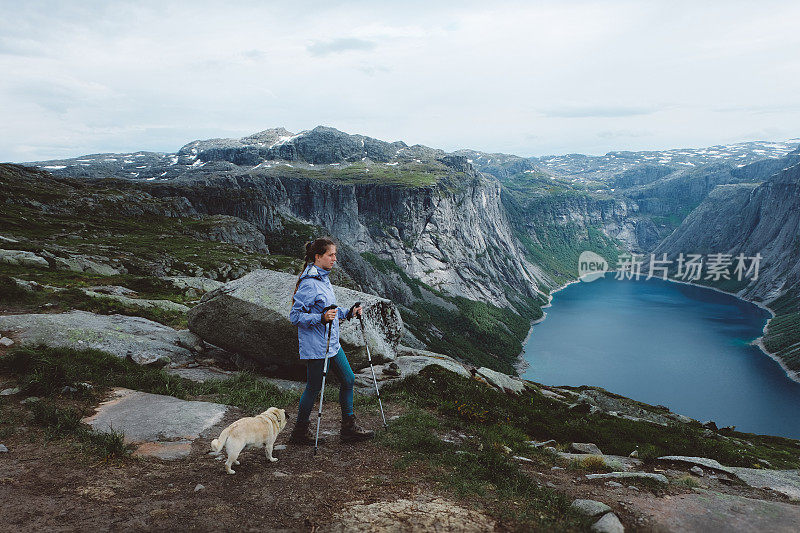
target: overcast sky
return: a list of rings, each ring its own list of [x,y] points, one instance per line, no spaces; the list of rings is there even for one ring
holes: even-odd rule
[[[800,2],[679,2],[675,1],[541,2],[398,1],[392,2],[207,2],[38,1],[0,0],[0,161],[27,161],[75,156],[89,153],[143,150],[172,152],[193,139],[242,136],[281,125],[294,133],[324,125],[389,141],[400,140],[450,150],[462,148],[530,155],[577,153],[601,154],[611,150],[693,147],[760,139],[781,140],[800,137]]]

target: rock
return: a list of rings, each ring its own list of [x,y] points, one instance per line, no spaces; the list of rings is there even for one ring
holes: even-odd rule
[[[638,458],[638,450],[633,450],[629,455],[629,457],[634,458]]]
[[[549,446],[547,446],[543,448],[543,450],[552,453],[557,453],[557,449],[555,447]]]
[[[630,485],[626,487],[630,490],[633,490],[638,492],[640,489],[637,487],[633,485]]]
[[[476,370],[476,373],[490,384],[498,389],[507,393],[519,394],[526,388],[523,381],[519,379],[493,370],[485,367],[482,367]]]
[[[125,296],[114,294],[104,294],[87,289],[80,289],[87,295],[94,298],[108,298],[119,302],[129,306],[145,309],[156,308],[171,312],[186,313],[190,308],[182,304],[176,303],[169,300],[157,299],[150,299],[130,298]]]
[[[176,375],[180,377],[201,383],[210,380],[227,380],[237,376],[236,372],[227,371],[212,367],[197,367],[195,368],[169,368],[165,370],[168,374]]]
[[[551,467],[552,472],[553,471],[560,470],[566,470],[562,467],[556,466]]]
[[[201,490],[205,489],[204,485],[200,484],[197,484],[194,488],[194,492],[197,492]]]
[[[17,394],[21,391],[19,387],[14,387],[12,388],[7,388],[0,391],[0,396],[8,396]]]
[[[718,461],[711,459],[699,457],[685,456],[663,456],[658,458],[658,460],[679,462],[697,465],[727,473],[733,473],[732,469],[720,464]]]
[[[189,329],[211,344],[245,356],[261,368],[291,367],[305,375],[304,367],[297,361],[298,345],[297,328],[290,323],[288,318],[297,277],[286,273],[267,270],[256,270],[204,295],[200,303],[188,312]],[[334,285],[334,292],[341,307],[346,309],[357,301],[362,301],[365,329],[373,360],[377,363],[395,359],[403,327],[398,309],[391,301]],[[367,361],[363,338],[358,319],[340,322],[340,341],[352,365],[360,369]],[[265,331],[269,336],[269,342],[264,341]]]
[[[6,453],[9,451],[7,447],[3,444],[0,444],[0,453]]]
[[[703,477],[704,475],[704,471],[698,466],[692,466],[689,471],[693,474],[699,477]]]
[[[204,293],[209,292],[224,286],[225,283],[204,277],[176,276],[167,276],[160,278],[172,283],[177,289],[185,290],[192,289]]]
[[[604,483],[606,486],[614,488],[621,488],[624,486],[620,483],[615,481],[608,481]]]
[[[13,340],[7,337],[1,337],[0,340],[0,345],[8,347],[13,345],[14,344]]]
[[[281,471],[274,471],[273,473],[274,477],[287,477],[290,475],[286,473]]]
[[[539,392],[544,396],[553,399],[560,400],[564,400],[567,399],[563,396],[557,393],[547,389],[542,388]]]
[[[713,421],[706,421],[701,425],[705,428],[713,431],[717,431],[717,426],[715,422]]]
[[[769,489],[784,495],[793,501],[800,501],[800,471],[796,470],[777,470],[757,469],[738,467],[728,467],[731,473],[751,487]],[[724,481],[721,477],[719,481]]]
[[[111,398],[98,406],[94,415],[85,418],[81,421],[90,425],[95,431],[108,433],[112,430],[124,433],[124,442],[138,445],[135,455],[153,456],[168,460],[184,457],[190,453],[192,441],[198,438],[200,434],[219,423],[227,411],[228,406],[207,402],[181,400],[173,397],[153,394],[121,388],[113,389]]]
[[[274,445],[273,450],[276,451],[281,451],[287,449],[287,446],[282,444],[278,445]]]
[[[40,397],[28,397],[20,401],[20,404],[25,405],[36,403],[40,401]]]
[[[611,509],[607,504],[597,501],[589,499],[577,499],[572,502],[571,507],[584,515],[592,517],[600,515],[611,511]]]
[[[21,345],[31,345],[42,343],[52,347],[67,347],[77,349],[91,348],[105,351],[122,358],[129,357],[137,363],[165,360],[186,364],[194,359],[190,351],[178,345],[178,334],[174,329],[164,325],[144,318],[117,314],[103,315],[77,310],[65,313],[6,315],[0,316],[0,329],[16,331]]]
[[[592,531],[598,533],[624,533],[625,529],[617,516],[612,513],[608,513],[590,527]]]
[[[664,498],[651,498],[648,505],[649,515],[649,523],[645,531],[696,532],[728,532],[732,533],[759,532],[795,532],[799,530],[800,522],[800,506],[786,502],[758,500],[731,494],[695,488],[692,493],[685,494],[668,500]]]
[[[386,364],[382,370],[382,373],[391,376],[398,377],[402,374],[396,362],[393,361],[387,365]]]
[[[360,533],[376,532],[385,533],[400,531],[419,532],[425,531],[448,532],[493,532],[496,528],[494,521],[480,512],[457,505],[451,501],[439,498],[427,498],[423,496],[415,500],[397,499],[366,504],[360,503],[343,505],[344,509],[338,512],[330,523],[321,526],[317,531],[323,532]]]
[[[470,377],[470,373],[456,360],[448,356],[401,346],[398,350],[399,355],[393,362],[398,368],[400,373],[403,378],[415,375],[429,366],[434,365],[440,366],[465,377]],[[375,395],[375,387],[371,370],[368,366],[356,374],[355,378],[357,387],[362,394]],[[376,368],[376,377],[379,389],[386,383],[397,379],[381,372]]]
[[[19,241],[16,239],[9,237],[1,235],[0,236],[0,242],[14,243],[18,243]]]
[[[4,263],[12,265],[16,265],[28,267],[47,268],[50,266],[47,260],[32,252],[19,250],[8,250],[0,249],[0,263]]]
[[[533,460],[529,458],[521,456],[512,456],[512,458],[518,461],[523,462],[533,462]]]
[[[589,474],[586,475],[586,479],[651,479],[667,485],[669,480],[662,474],[642,472],[613,472],[611,473]]]
[[[64,386],[61,391],[61,394],[73,393],[78,391],[79,390],[75,387],[71,386]]]
[[[526,445],[527,444],[534,447],[539,448],[547,446],[553,446],[557,444],[557,440],[552,439],[545,441],[541,442],[533,441],[526,441]]]
[[[106,276],[110,276],[127,273],[127,269],[121,266],[116,268],[101,262],[110,260],[107,258],[82,255],[74,255],[64,258],[55,256],[52,260],[54,269],[78,272],[84,272]]]
[[[559,456],[568,461],[578,460],[579,461],[583,460],[590,456],[596,457],[602,460],[605,465],[615,471],[630,470],[639,467],[643,464],[641,460],[634,458],[622,456],[608,455],[603,455],[581,454],[558,452]]]
[[[187,329],[185,330],[178,330],[177,333],[178,344],[187,349],[199,354],[205,351],[204,341],[199,336]]]
[[[602,455],[602,451],[600,450],[598,446],[592,443],[571,443],[571,449],[577,453],[586,454]]]
[[[103,285],[101,286],[92,286],[85,288],[96,293],[112,295],[126,296],[136,298],[138,294],[137,292],[133,290],[126,287],[111,285]]]

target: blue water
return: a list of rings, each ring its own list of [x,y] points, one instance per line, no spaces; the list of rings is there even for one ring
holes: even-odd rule
[[[720,426],[734,425],[740,431],[800,438],[800,384],[790,380],[778,364],[750,343],[760,335],[770,313],[752,304],[713,290],[656,279],[616,280],[611,273],[591,283],[579,282],[555,293],[545,320],[535,326],[525,349],[525,358],[531,365],[522,377],[550,385],[594,385],[646,403],[666,405],[673,411],[702,421],[713,420]]]

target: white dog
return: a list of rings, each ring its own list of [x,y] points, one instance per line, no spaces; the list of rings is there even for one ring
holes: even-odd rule
[[[228,474],[235,474],[231,467],[232,464],[239,465],[238,457],[241,451],[248,445],[257,447],[265,446],[267,458],[272,462],[279,460],[272,456],[274,444],[279,432],[286,426],[287,420],[286,411],[275,407],[271,407],[264,412],[254,417],[245,417],[234,422],[222,431],[218,439],[214,439],[211,443],[211,450],[219,453],[224,445],[228,456],[225,467]]]

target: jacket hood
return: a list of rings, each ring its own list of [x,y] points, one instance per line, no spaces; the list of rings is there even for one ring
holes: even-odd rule
[[[330,273],[330,270],[326,270],[313,264],[311,264],[306,267],[300,279],[311,277],[319,279],[323,281],[327,278]]]

